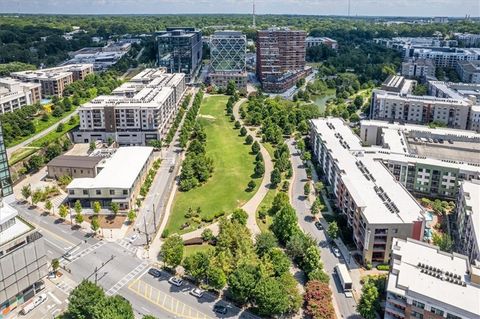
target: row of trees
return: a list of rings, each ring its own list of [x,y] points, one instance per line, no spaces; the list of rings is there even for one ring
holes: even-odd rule
[[[171,143],[180,124],[184,116],[192,97],[189,93],[185,98],[181,105],[179,110],[173,123],[169,130],[169,131],[164,141],[167,145]]]

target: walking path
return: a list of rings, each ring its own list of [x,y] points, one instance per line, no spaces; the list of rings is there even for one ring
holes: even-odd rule
[[[273,164],[270,155],[261,142],[261,138],[257,137],[257,128],[249,127],[246,126],[248,131],[255,141],[257,141],[260,145],[260,151],[263,157],[265,165],[265,172],[259,188],[253,197],[241,207],[248,213],[247,226],[253,236],[262,233],[256,222],[256,213],[258,208],[267,194],[270,188],[270,176],[273,169]],[[218,221],[212,224],[182,235],[182,239],[185,240],[201,237],[202,232],[207,228],[211,229],[214,234],[217,235],[219,230],[218,225]],[[244,123],[240,116],[239,110],[241,105],[248,99],[242,98],[233,106],[233,113],[236,119],[244,126]]]

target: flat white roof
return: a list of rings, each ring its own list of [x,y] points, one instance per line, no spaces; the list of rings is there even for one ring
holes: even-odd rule
[[[435,246],[411,239],[405,240],[394,238],[392,245],[392,255],[402,256],[400,260],[394,258],[393,266],[388,281],[387,290],[396,294],[431,304],[449,313],[468,318],[480,318],[480,286],[471,283],[468,272],[472,268],[467,257],[462,255],[442,252]],[[424,265],[434,267],[440,270],[436,272],[440,278],[435,277],[432,272],[425,273]],[[448,281],[446,277],[451,278],[447,273],[456,275],[457,283]]]
[[[127,147],[121,147],[113,154],[111,158],[106,161],[104,167],[95,178],[75,178],[67,187],[67,189],[130,189],[134,184],[145,164],[148,160],[153,151],[153,147],[137,146],[131,146]]]
[[[33,227],[17,217],[18,213],[15,209],[8,204],[3,201],[3,206],[0,207],[0,224],[2,224],[9,220],[14,219],[15,223],[6,229],[0,232],[0,246],[24,234],[33,229]]]
[[[363,147],[360,140],[340,118],[328,118],[326,119],[316,119],[311,121],[317,133],[335,160],[335,164],[342,173],[341,177],[357,205],[364,208],[363,213],[369,224],[393,224],[410,223],[423,219],[423,209],[410,194],[395,178],[381,162],[364,154]]]

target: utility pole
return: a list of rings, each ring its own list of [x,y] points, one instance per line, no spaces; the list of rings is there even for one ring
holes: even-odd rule
[[[144,225],[146,240],[146,245],[149,246],[149,237],[147,229],[146,219],[145,218],[145,214],[144,216]]]
[[[351,4],[351,0],[348,0],[348,17],[350,17],[350,12]]]
[[[152,204],[153,214],[154,224],[155,230],[157,229],[156,216],[155,205],[154,201]]]

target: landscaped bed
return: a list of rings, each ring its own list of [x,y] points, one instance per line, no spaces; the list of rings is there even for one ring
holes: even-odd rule
[[[255,193],[260,183],[260,178],[255,179],[257,185],[254,190],[247,192],[247,185],[252,178],[255,158],[251,153],[251,146],[245,144],[245,137],[241,137],[238,130],[234,129],[234,124],[225,113],[225,106],[229,97],[220,95],[206,97],[203,101],[200,110],[198,120],[203,126],[207,137],[206,148],[206,155],[213,160],[214,171],[212,176],[205,184],[185,192],[176,192],[171,214],[166,229],[168,233],[186,233],[194,230],[203,223],[209,223],[224,212],[230,212],[246,203]],[[185,217],[190,208],[194,211],[190,218]],[[194,216],[198,213],[198,217]]]

